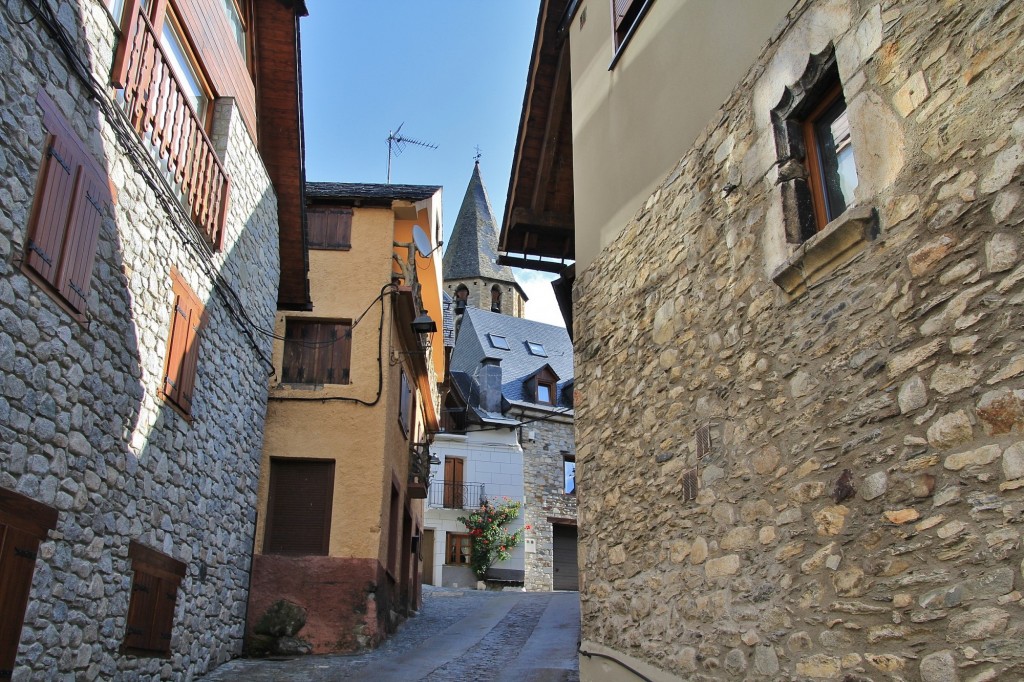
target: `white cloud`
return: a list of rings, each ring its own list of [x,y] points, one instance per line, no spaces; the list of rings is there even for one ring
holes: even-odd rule
[[[557,278],[556,274],[529,270],[515,269],[514,274],[527,296],[525,317],[528,319],[558,326],[565,327],[565,323],[563,319],[550,283]]]

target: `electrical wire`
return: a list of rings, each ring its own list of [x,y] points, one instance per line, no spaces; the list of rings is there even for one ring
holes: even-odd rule
[[[383,389],[383,332],[386,306],[384,300],[386,292],[393,296],[397,295],[397,289],[394,284],[389,283],[382,287],[379,295],[359,318],[361,320],[366,313],[376,302],[380,301],[381,309],[378,330],[378,355],[377,359],[378,373],[378,382],[376,396],[372,401],[346,396],[286,396],[270,395],[267,399],[275,401],[315,401],[324,403],[329,402],[350,402],[369,407],[375,406],[381,400]]]
[[[188,212],[175,198],[173,190],[153,162],[140,137],[121,109],[116,106],[107,94],[105,85],[98,83],[92,75],[89,67],[78,53],[78,47],[54,14],[50,4],[36,0],[20,0],[32,11],[33,19],[37,18],[60,49],[75,75],[82,83],[108,123],[123,153],[128,157],[136,171],[154,192],[159,203],[169,216],[168,222],[187,246],[198,256],[197,261],[213,285],[213,291],[220,295],[225,311],[246,337],[258,357],[272,374],[274,369],[272,361],[253,334],[274,334],[262,328],[253,321],[237,293],[214,266],[212,258],[214,251],[196,229],[190,229],[194,224]],[[12,13],[10,0],[5,0],[8,11]]]

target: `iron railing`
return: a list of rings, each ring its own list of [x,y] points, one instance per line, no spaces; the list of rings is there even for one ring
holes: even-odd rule
[[[115,60],[113,77],[114,85],[122,90],[123,106],[131,123],[143,140],[151,144],[161,163],[165,164],[171,180],[191,212],[192,219],[214,249],[220,249],[227,210],[230,180],[205,130],[204,122],[194,109],[186,90],[173,70],[144,4],[136,0],[129,3],[125,23],[126,29],[122,35]]]
[[[479,509],[487,499],[485,493],[485,487],[483,483],[472,483],[435,481],[430,484],[428,504],[433,507],[439,507],[453,509]]]

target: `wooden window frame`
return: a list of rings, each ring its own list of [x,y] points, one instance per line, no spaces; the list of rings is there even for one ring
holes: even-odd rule
[[[308,235],[308,248],[318,250],[328,250],[347,251],[351,249],[352,243],[351,235],[354,209],[343,207],[311,207],[307,209]],[[314,221],[323,216],[326,223],[331,221],[326,216],[336,216],[336,225],[314,225]],[[335,231],[333,240],[331,240],[331,228]]]
[[[841,83],[835,82],[821,98],[801,124],[806,152],[806,160],[808,176],[808,183],[811,194],[816,230],[820,232],[829,222],[839,216],[832,211],[826,194],[824,169],[821,159],[823,152],[823,143],[818,137],[815,129],[822,116],[827,112],[840,100],[844,100],[844,112],[845,102]]]
[[[262,553],[287,556],[328,556],[330,548],[330,537],[333,515],[333,505],[334,487],[337,465],[334,459],[271,457],[270,462],[270,470],[268,476],[268,491]],[[322,532],[319,546],[311,551],[310,546],[291,548],[282,545],[282,538],[295,538],[292,529],[288,526],[282,531],[275,505],[282,494],[280,486],[281,467],[303,463],[308,464],[316,464],[323,469],[322,480],[324,505],[322,521]]]
[[[288,317],[285,322],[285,337],[281,371],[281,384],[314,387],[329,385],[348,385],[351,381],[352,347],[352,321],[347,319],[327,319],[300,317]],[[306,371],[311,364],[312,368],[308,377]]]
[[[448,532],[446,536],[445,565],[452,566],[471,566],[472,556],[472,542],[473,536],[468,533],[454,533]],[[463,558],[460,546],[463,541],[467,542],[469,549]],[[453,551],[456,560],[452,563]]]
[[[205,309],[199,298],[189,286],[176,268],[172,268],[170,275],[172,284],[173,300],[167,348],[159,395],[187,420],[191,421],[195,395],[194,391],[197,376],[201,339],[207,320]]]
[[[415,400],[415,390],[407,372],[404,368],[400,368],[399,404],[398,415],[398,422],[400,426],[404,437],[407,439],[411,436],[412,430],[412,416],[414,412]]]
[[[43,124],[48,134],[37,181],[20,271],[44,290],[72,318],[83,324],[87,321],[88,303],[100,229],[111,211],[114,194],[105,171],[93,158],[54,102],[40,89],[35,100],[43,111]]]
[[[541,380],[539,377],[536,382],[536,400],[537,404],[555,405],[557,396],[556,391],[556,386],[552,381]],[[548,392],[549,400],[542,400],[540,396],[540,390],[543,386]]]
[[[133,574],[130,599],[121,651],[138,656],[169,658],[171,654],[172,633],[177,602],[177,594],[187,569],[187,564],[135,541],[131,541],[129,547],[129,557]]]
[[[0,679],[9,679],[15,665],[22,627],[29,601],[37,554],[39,545],[56,526],[58,519],[58,510],[13,491],[0,488]]]

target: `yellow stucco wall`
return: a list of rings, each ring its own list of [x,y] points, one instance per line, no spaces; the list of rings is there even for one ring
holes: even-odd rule
[[[687,150],[731,92],[786,13],[794,4],[794,0],[681,0],[654,2],[612,70],[607,69],[615,53],[608,0],[585,0],[580,3],[570,29],[576,263],[578,273],[585,269],[599,252],[613,240]],[[587,12],[587,20],[581,24],[582,13]]]
[[[279,385],[284,346],[281,340],[276,340],[273,357],[276,373],[271,382],[259,494],[256,552],[263,550],[271,458],[332,458],[336,461],[329,555],[341,557],[378,558],[383,564],[387,558],[386,535],[392,475],[398,480],[404,497],[408,480],[409,442],[398,423],[401,366],[410,366],[408,353],[401,348],[388,294],[383,300],[384,314],[383,340],[378,333],[382,302],[373,302],[392,279],[392,244],[396,237],[394,213],[388,208],[356,208],[353,214],[351,251],[310,250],[310,277],[313,311],[306,313],[288,312],[277,315],[275,331],[279,339],[284,336],[286,318],[335,319],[355,320],[370,307],[352,331],[351,384],[310,387]],[[348,397],[374,403],[378,387],[378,340],[384,377],[379,399],[372,407],[347,401],[320,401],[324,398]],[[417,499],[412,506],[414,520],[422,518],[422,505]],[[303,398],[307,400],[286,400],[282,398]]]

